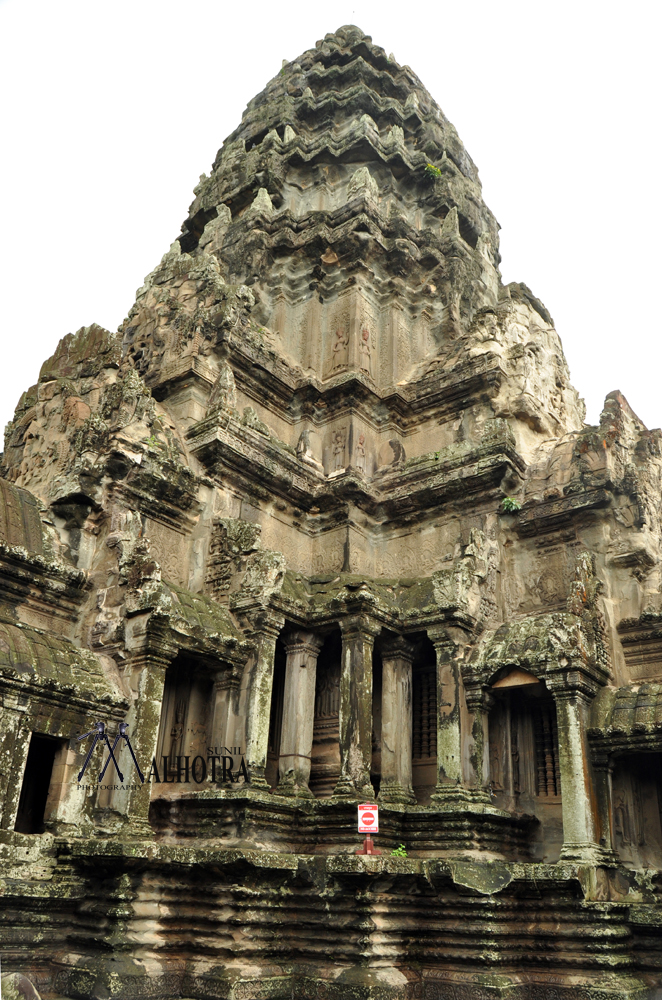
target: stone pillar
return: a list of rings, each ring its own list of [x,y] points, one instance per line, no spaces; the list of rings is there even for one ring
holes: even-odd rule
[[[333,794],[365,799],[374,798],[374,790],[370,782],[370,775],[372,751],[372,654],[375,637],[381,628],[366,616],[358,615],[341,621],[342,643],[342,655],[340,683],[339,736],[341,763],[341,773]]]
[[[127,734],[146,782],[141,783],[130,754],[123,740],[118,743],[116,753],[124,779],[121,785],[111,762],[104,782],[118,784],[118,788],[102,789],[97,793],[96,808],[108,809],[124,825],[129,836],[152,839],[153,834],[149,822],[149,808],[152,792],[158,793],[159,787],[156,776],[152,771],[152,762],[156,756],[166,671],[177,654],[177,647],[171,640],[167,629],[151,622],[149,613],[127,617],[125,633],[126,650],[131,654],[124,669],[131,691],[130,708],[119,717],[128,723]],[[71,822],[71,803],[58,811],[58,823]],[[84,782],[94,780],[96,768],[85,774]],[[156,761],[159,778],[163,779],[162,761]],[[114,724],[108,727],[112,744],[114,740]],[[102,713],[94,716],[95,720],[104,717]]]
[[[589,698],[584,692],[576,689],[554,691],[556,701],[563,818],[563,846],[559,860],[583,860],[598,863],[604,860],[604,853],[598,843],[597,826],[591,787],[591,777],[586,734]]]
[[[599,823],[599,844],[604,851],[611,852],[617,861],[617,856],[614,851],[612,807],[612,779],[614,767],[614,763],[609,754],[601,753],[593,755],[592,761],[595,786],[598,819]]]
[[[437,762],[438,772],[436,789],[432,796],[434,801],[444,801],[450,797],[454,798],[461,794],[462,768],[461,756],[460,667],[457,654],[458,644],[446,629],[428,630],[428,634],[434,645],[437,664]]]
[[[268,784],[265,778],[274,669],[275,644],[284,622],[283,618],[266,612],[254,624],[251,638],[256,647],[249,670],[248,698],[246,722],[246,761],[251,787],[267,789]]]
[[[232,747],[240,744],[243,753],[243,736],[238,736],[239,721],[238,716],[238,705],[240,678],[237,671],[224,669],[220,671],[214,676],[212,696],[213,700],[213,718],[210,745],[216,747],[221,755],[223,746]]]
[[[0,693],[0,722],[2,734],[0,738],[0,759],[2,763],[0,770],[0,829],[4,830],[13,829],[17,814],[24,771],[30,744],[31,732],[28,716],[28,698],[18,691],[6,690]]]
[[[140,767],[147,779],[153,759],[156,755],[166,671],[178,650],[162,637],[153,637],[147,632],[144,643],[140,642],[141,634],[140,623],[130,619],[131,629],[127,629],[128,647],[133,646],[129,665],[131,689],[135,699],[125,718],[128,723],[128,734]],[[141,786],[130,755],[122,742],[120,760],[125,779],[123,789],[111,794],[111,807],[126,815],[132,836],[152,837],[152,833],[148,818],[152,784],[146,780]],[[161,779],[162,775],[159,761],[157,765]]]
[[[310,632],[297,631],[286,636],[284,640],[287,654],[280,749],[278,793],[297,796],[312,797],[308,784],[310,776],[313,735],[317,659],[323,640]]]
[[[382,648],[382,731],[381,780],[379,802],[411,804],[416,803],[412,785],[412,664],[414,653],[413,647],[406,639],[399,637],[384,644]]]
[[[473,776],[468,783],[474,787],[475,797],[482,798],[486,801],[492,801],[489,790],[490,776],[489,743],[489,712],[495,701],[489,692],[479,684],[465,689],[465,693],[468,713],[473,717],[471,734],[472,742],[468,757]]]

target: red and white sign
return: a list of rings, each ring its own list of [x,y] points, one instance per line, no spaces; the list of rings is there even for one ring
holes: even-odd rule
[[[370,803],[358,804],[358,832],[368,834],[377,833],[379,829],[378,816],[378,806]]]

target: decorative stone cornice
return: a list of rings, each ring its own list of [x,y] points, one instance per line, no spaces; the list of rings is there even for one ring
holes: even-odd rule
[[[344,640],[349,640],[363,638],[372,642],[379,634],[382,628],[381,624],[365,614],[354,614],[354,615],[342,618],[338,623]]]
[[[244,425],[235,415],[225,412],[220,415],[216,413],[190,428],[187,434],[192,453],[215,475],[231,476],[242,489],[258,480],[271,492],[296,504],[306,511],[316,508],[328,511],[350,500],[373,516],[380,508],[394,520],[423,507],[449,502],[461,495],[498,495],[499,485],[505,474],[520,474],[525,466],[509,436],[494,435],[471,446],[457,446],[422,456],[395,469],[385,467],[372,476],[359,475],[349,465],[331,479],[321,470],[303,461],[283,442]],[[342,398],[347,401],[347,386]]]
[[[546,532],[557,531],[568,527],[574,519],[608,506],[611,501],[611,493],[604,489],[588,490],[549,500],[531,503],[520,510],[514,523],[515,530],[522,537],[528,537]]]
[[[393,636],[383,641],[381,645],[381,650],[382,658],[406,660],[411,663],[415,656],[415,648],[409,640],[402,636]]]
[[[545,684],[557,701],[579,699],[587,702],[592,700],[598,692],[600,686],[598,680],[592,676],[579,670],[573,669],[550,669],[544,676]]]
[[[438,651],[442,651],[442,655],[454,657],[467,645],[472,641],[471,633],[452,621],[427,625],[426,630],[428,637]]]
[[[465,678],[464,683],[464,688],[465,698],[468,710],[473,713],[479,711],[488,711],[494,706],[494,697],[488,687],[479,682],[469,683]]]
[[[280,635],[285,623],[285,618],[270,608],[266,608],[256,604],[249,609],[243,608],[241,616],[242,622],[245,626],[247,637],[254,642],[263,637],[276,640]]]
[[[316,657],[324,642],[324,637],[311,632],[297,631],[284,633],[281,637],[287,654],[290,655],[301,651]]]

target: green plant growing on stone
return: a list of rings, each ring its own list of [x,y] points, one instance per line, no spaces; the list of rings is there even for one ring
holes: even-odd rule
[[[406,849],[404,844],[400,844],[395,849],[391,851],[391,856],[396,857],[404,857],[404,858],[408,857],[408,853]]]
[[[425,174],[428,179],[433,181],[441,178],[442,174],[441,169],[433,164],[428,162],[425,166],[424,170]]]
[[[517,512],[521,510],[521,505],[515,498],[509,497],[504,497],[501,502],[501,510],[506,513],[513,513]]]

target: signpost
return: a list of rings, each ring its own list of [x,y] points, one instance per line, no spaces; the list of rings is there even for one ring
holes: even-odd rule
[[[362,803],[358,805],[358,832],[366,835],[364,840],[363,847],[355,852],[359,855],[380,855],[381,851],[374,846],[371,834],[379,832],[379,814],[377,805],[369,803]]]
[[[378,811],[378,806],[368,803],[358,804],[358,832],[370,834],[379,832]]]

